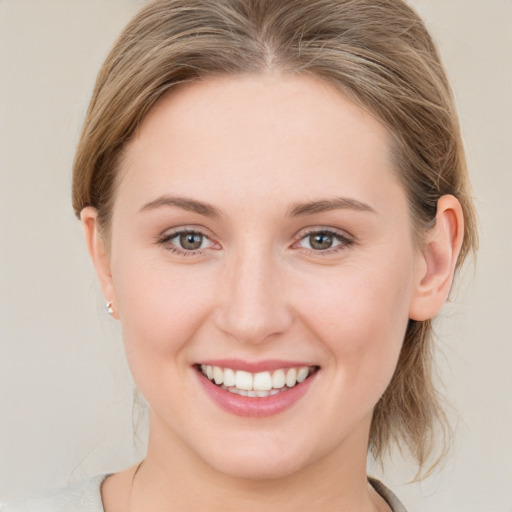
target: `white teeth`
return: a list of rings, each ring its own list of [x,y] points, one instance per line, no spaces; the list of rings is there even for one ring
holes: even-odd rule
[[[284,387],[285,383],[285,374],[284,370],[280,369],[275,371],[274,372],[272,378],[272,387],[276,389],[280,389]]]
[[[239,370],[240,371],[236,371],[235,382],[235,386],[239,389],[248,391],[253,389],[253,378],[251,373]]]
[[[299,383],[305,380],[307,377],[309,373],[309,369],[306,367],[302,367],[298,370],[297,374],[297,376],[296,378]]]
[[[279,390],[275,390],[273,389],[269,391],[250,391],[240,390],[235,387],[229,387],[229,388],[222,384],[221,388],[235,394],[242,394],[243,396],[256,397],[267,397],[276,394],[280,392]]]
[[[245,371],[202,364],[200,367],[201,371],[214,383],[227,391],[245,396],[254,397],[268,397],[287,390],[304,381],[314,369],[311,367],[303,367],[283,369],[278,369],[272,372],[268,371],[260,372],[254,374]]]
[[[213,378],[216,384],[219,385],[223,383],[224,375],[222,368],[215,366],[213,368]]]
[[[254,375],[253,384],[253,389],[257,391],[268,391],[273,388],[272,383],[273,383],[272,378],[269,372],[262,372]]]
[[[224,378],[223,382],[226,387],[236,386],[235,385],[236,380],[235,377],[235,373],[232,369],[228,368],[224,369]]]
[[[285,382],[288,387],[292,387],[296,384],[297,380],[297,371],[295,368],[291,368],[287,371],[286,375]]]

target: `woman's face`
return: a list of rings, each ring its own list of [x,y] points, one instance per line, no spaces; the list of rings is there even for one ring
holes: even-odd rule
[[[313,78],[268,75],[210,79],[181,87],[158,102],[126,149],[113,213],[110,258],[114,306],[121,321],[127,356],[135,381],[151,407],[150,448],[164,460],[178,449],[196,462],[229,474],[257,478],[285,475],[326,459],[365,461],[372,410],[392,377],[405,333],[415,289],[424,269],[423,258],[414,245],[406,195],[391,166],[389,134],[380,123],[325,82]]]

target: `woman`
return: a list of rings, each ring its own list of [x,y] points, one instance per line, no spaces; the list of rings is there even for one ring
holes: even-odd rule
[[[445,422],[431,382],[431,321],[446,301],[455,271],[476,244],[475,223],[458,124],[449,87],[433,43],[417,15],[402,1],[220,0],[159,0],[148,5],[124,30],[100,72],[76,154],[73,199],[110,314],[121,322],[128,361],[136,383],[150,406],[150,431],[147,457],[138,465],[116,474],[100,476],[46,499],[5,510],[45,510],[230,510],[239,509],[401,511],[405,508],[382,484],[366,477],[367,450],[380,460],[394,441],[411,452],[423,470],[433,454],[434,431]]]

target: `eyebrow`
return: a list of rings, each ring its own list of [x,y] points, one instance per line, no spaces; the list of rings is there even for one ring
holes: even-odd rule
[[[351,198],[337,197],[337,198],[325,200],[321,200],[305,203],[297,203],[293,205],[288,212],[288,216],[294,217],[301,216],[310,215],[338,209],[350,209],[360,211],[375,213],[377,212],[369,205]]]
[[[286,214],[290,217],[295,217],[311,215],[338,209],[350,209],[360,211],[377,213],[370,205],[351,198],[337,197],[339,198],[319,200],[305,203],[294,203]],[[208,217],[213,218],[218,218],[222,216],[221,211],[212,205],[207,203],[183,197],[164,195],[144,205],[140,210],[141,212],[151,210],[162,207],[176,207]]]
[[[221,217],[221,212],[216,208],[210,204],[183,197],[172,196],[164,195],[144,205],[140,210],[140,212],[151,210],[162,207],[177,207],[189,211],[194,212],[207,217],[216,218]]]

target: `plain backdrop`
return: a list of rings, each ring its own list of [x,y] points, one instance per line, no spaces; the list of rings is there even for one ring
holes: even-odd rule
[[[133,384],[125,363],[119,329],[104,311],[102,299],[85,248],[79,222],[74,218],[70,203],[71,165],[75,146],[95,76],[114,39],[141,3],[134,0],[0,0],[0,498],[5,500],[64,485],[97,473],[119,470],[143,457],[145,430],[141,427],[135,441],[132,425]],[[447,395],[458,414],[452,414],[458,428],[453,449],[443,469],[421,484],[406,484],[415,471],[399,458],[386,467],[384,480],[414,512],[512,512],[512,148],[512,0],[417,0],[413,3],[424,17],[439,44],[456,95],[480,220],[481,246],[476,272],[468,266],[452,300],[437,322],[440,349],[439,366]]]

